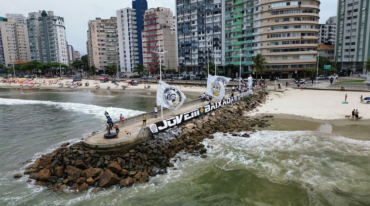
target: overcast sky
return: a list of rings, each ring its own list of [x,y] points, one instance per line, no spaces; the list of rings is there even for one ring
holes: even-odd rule
[[[22,14],[28,17],[28,13],[41,10],[54,11],[54,14],[58,16],[64,17],[65,21],[68,43],[74,47],[74,49],[81,52],[81,54],[86,54],[86,40],[87,22],[90,20],[95,19],[95,17],[108,18],[115,15],[116,10],[127,7],[131,7],[132,0],[1,0],[0,15],[4,17],[6,13],[13,13]],[[321,0],[321,4],[320,23],[324,23],[330,16],[336,16],[337,0]],[[175,5],[175,0],[148,0],[148,8],[157,7],[169,7],[174,13]]]

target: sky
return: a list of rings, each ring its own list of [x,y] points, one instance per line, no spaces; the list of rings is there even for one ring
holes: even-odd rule
[[[22,14],[27,17],[29,12],[36,12],[40,10],[54,11],[54,15],[64,17],[67,35],[68,44],[72,45],[75,50],[79,51],[82,55],[86,54],[86,46],[88,21],[99,17],[106,19],[116,15],[116,11],[122,8],[131,7],[132,0],[1,0],[0,12],[0,16],[5,17],[5,14],[9,13]],[[336,15],[337,3],[338,0],[321,0],[320,23],[324,23],[330,17]],[[148,8],[159,7],[166,7],[171,9],[175,13],[175,0],[148,0]]]

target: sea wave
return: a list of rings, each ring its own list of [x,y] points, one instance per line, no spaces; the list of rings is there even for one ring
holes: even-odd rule
[[[58,102],[48,101],[32,100],[12,99],[4,98],[0,98],[0,105],[40,105],[52,106],[69,111],[77,112],[92,115],[100,119],[105,119],[104,112],[106,111],[110,113],[111,114],[117,114],[118,117],[120,113],[121,114],[126,118],[130,117],[144,113],[143,111],[133,110],[123,108],[111,107],[105,107],[94,105],[84,104],[78,103]]]
[[[306,191],[312,202],[320,202],[322,203],[329,202],[334,205],[348,205],[352,204],[346,195],[351,196],[351,201],[355,200],[360,202],[364,201],[370,203],[369,193],[370,189],[370,177],[368,160],[370,156],[370,142],[355,140],[331,134],[325,134],[317,132],[303,131],[290,132],[280,131],[260,131],[251,135],[251,138],[225,136],[222,134],[216,134],[214,140],[206,140],[204,144],[213,145],[214,149],[209,151],[214,162],[215,166],[226,171],[242,169],[246,169],[261,178],[265,178],[272,182],[283,185],[292,183],[297,184],[306,189]]]

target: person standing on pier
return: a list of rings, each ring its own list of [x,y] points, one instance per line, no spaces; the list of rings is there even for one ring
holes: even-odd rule
[[[118,135],[120,131],[118,124],[115,124],[114,129],[115,127],[116,133],[116,138],[118,138]]]
[[[155,118],[157,118],[158,111],[157,106],[156,104],[154,108]]]
[[[146,126],[146,122],[147,118],[145,114],[143,114],[142,119],[143,119],[143,123],[142,126]]]

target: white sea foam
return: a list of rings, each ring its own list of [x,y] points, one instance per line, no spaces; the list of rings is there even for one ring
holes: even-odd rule
[[[120,113],[121,114],[126,118],[130,117],[144,113],[143,111],[133,110],[123,108],[111,107],[105,107],[93,105],[77,103],[59,102],[46,101],[32,100],[10,99],[4,98],[0,98],[0,105],[41,105],[52,106],[69,111],[72,111],[87,114],[95,116],[97,118],[101,119],[105,119],[104,112],[106,111],[110,113],[111,114],[116,114],[118,118]]]
[[[261,131],[251,135],[251,138],[235,137],[225,137],[221,134],[216,134],[214,140],[206,140],[205,145],[214,145],[214,149],[209,151],[208,155],[212,158],[215,165],[219,168],[227,171],[229,170],[246,169],[255,174],[261,178],[266,178],[273,182],[280,184],[288,184],[293,181],[305,188],[313,203],[323,197],[334,205],[347,205],[350,203],[347,199],[336,194],[336,190],[346,193],[366,196],[366,192],[370,190],[370,175],[368,172],[367,160],[370,156],[370,142],[350,139],[334,135],[303,131],[298,132]]]

